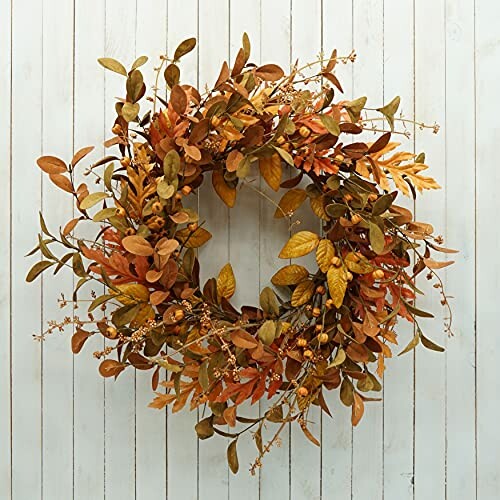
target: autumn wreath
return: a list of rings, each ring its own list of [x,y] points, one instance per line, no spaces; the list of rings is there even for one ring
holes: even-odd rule
[[[359,423],[370,392],[379,392],[386,358],[390,358],[398,341],[395,330],[399,317],[416,325],[404,353],[421,342],[427,348],[443,350],[422,334],[419,319],[433,316],[415,307],[416,276],[425,271],[439,293],[442,305],[449,305],[436,269],[452,263],[432,260],[432,252],[448,252],[429,224],[414,221],[410,211],[394,203],[399,193],[416,197],[416,192],[440,187],[432,178],[424,176],[425,156],[402,151],[391,136],[407,132],[394,127],[411,121],[397,116],[399,97],[379,109],[366,108],[366,98],[334,101],[335,92],[344,92],[334,72],[337,64],[353,61],[356,55],[323,57],[303,67],[295,65],[287,76],[275,63],[258,66],[249,62],[250,44],[246,33],[232,69],[224,62],[214,86],[202,93],[191,85],[181,84],[178,61],[196,46],[193,38],[180,43],[172,58],[162,56],[147,113],[141,113],[140,103],[147,91],[140,68],[148,58],[139,57],[129,70],[112,58],[99,59],[102,66],[125,77],[126,97],[116,101],[117,117],[104,147],[118,150],[79,172],[79,166],[92,147],[79,150],[69,164],[51,155],[38,158],[38,165],[56,185],[71,195],[79,215],[54,235],[41,217],[39,243],[33,252],[41,251],[44,259],[33,266],[26,279],[30,282],[47,269],[71,268],[77,278],[72,300],[63,296],[60,303],[78,302],[85,285],[94,283],[86,317],[70,316],[61,323],[52,322],[38,338],[73,324],[72,351],[79,354],[89,336],[100,335],[106,339],[103,351],[94,353],[102,376],[117,378],[124,369],[150,370],[156,397],[149,406],[160,409],[172,404],[172,411],[207,407],[195,430],[201,440],[218,434],[232,439],[228,449],[228,462],[234,473],[239,468],[235,445],[244,431],[251,431],[258,450],[251,472],[255,471],[287,422],[297,422],[310,440],[319,444],[307,426],[310,405],[316,405],[330,415],[324,392],[338,388],[342,403],[352,408],[352,425]],[[236,285],[231,264],[224,265],[218,276],[200,284],[200,264],[195,251],[211,238],[209,220],[202,222],[188,201],[208,176],[217,195],[231,208],[255,161],[262,178],[274,191],[283,190],[275,215],[290,220],[306,199],[322,227],[319,233],[303,230],[293,233],[278,256],[286,261],[314,252],[317,264],[314,270],[290,261],[270,278],[278,292],[267,286],[260,294],[260,306],[235,307],[229,302]],[[258,418],[245,418],[243,402],[255,403],[269,398],[268,409]],[[354,140],[362,132],[371,131],[376,138],[371,144]],[[83,223],[95,229],[93,236],[81,237],[77,230]],[[263,434],[268,422],[278,423],[277,431],[267,438]],[[75,181],[80,174],[96,181],[92,193],[88,184]],[[168,91],[160,89],[160,75],[164,75]],[[57,245],[67,250],[61,257],[53,252]]]

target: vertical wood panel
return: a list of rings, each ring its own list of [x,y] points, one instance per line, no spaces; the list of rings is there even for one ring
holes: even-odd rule
[[[370,0],[362,4],[354,3],[353,30],[353,42],[358,56],[353,69],[353,97],[368,96],[368,107],[379,107],[383,101],[383,0]],[[383,441],[383,402],[373,402],[366,405],[364,418],[353,432],[353,470],[352,474],[353,488],[352,494],[354,498],[364,498],[381,499],[383,487],[382,451]],[[374,134],[366,132],[358,136],[354,140],[373,141]]]
[[[444,186],[446,199],[446,228],[447,246],[460,249],[460,254],[451,256],[457,263],[446,272],[447,292],[454,297],[451,302],[454,313],[454,326],[455,336],[447,342],[446,363],[446,483],[447,498],[476,498],[475,387],[475,274],[476,270],[474,234],[476,230],[475,215],[475,107],[474,96],[475,90],[474,69],[474,2],[470,0],[446,1],[446,113],[444,134],[440,134],[441,141],[445,137],[446,147],[446,182]],[[456,174],[459,164],[464,170],[464,176]]]
[[[273,62],[279,64],[287,72],[290,67],[290,48],[291,26],[290,20],[291,0],[277,0],[272,2],[262,1],[261,42],[261,63]],[[259,266],[260,282],[260,289],[266,286],[270,286],[270,278],[283,263],[278,257],[279,252],[289,235],[287,221],[274,219],[275,206],[266,199],[260,198],[260,233],[259,248],[260,262]],[[290,429],[288,425],[281,433],[280,446],[274,446],[269,455],[263,458],[263,467],[259,470],[260,480],[260,498],[289,498],[290,456]],[[276,193],[268,187],[266,183],[261,180],[259,189],[277,203],[282,195],[282,191]],[[270,424],[263,434],[265,442],[271,439],[277,429],[277,424]],[[269,405],[267,402],[261,402],[261,412],[265,412]]]
[[[476,90],[475,95],[476,111],[475,116],[476,126],[475,131],[477,168],[476,172],[477,272],[476,290],[477,352],[476,364],[477,368],[477,498],[496,498],[500,489],[500,470],[498,466],[500,455],[500,435],[498,428],[500,410],[497,397],[500,387],[496,374],[498,342],[495,334],[497,327],[497,299],[500,286],[500,268],[496,262],[498,250],[500,246],[500,233],[491,227],[499,211],[499,199],[497,190],[500,180],[500,171],[496,168],[494,159],[500,139],[500,132],[492,111],[492,104],[497,100],[497,86],[500,76],[500,45],[498,37],[498,23],[499,7],[496,2],[481,2],[475,1],[475,35],[476,41],[475,78]]]
[[[340,402],[339,392],[336,390],[325,394],[325,398],[332,413],[332,419],[323,414],[322,421],[322,450],[322,498],[327,499],[333,491],[338,498],[351,498],[352,481],[352,427],[350,419],[351,411]],[[354,47],[352,27],[353,15],[353,1],[336,0],[332,2],[324,2],[323,11],[323,48],[325,56],[329,56],[332,50],[336,48],[340,56],[347,56]],[[336,68],[336,73],[343,87],[345,94],[336,93],[335,101],[352,98],[352,64],[346,64],[339,64]]]
[[[165,498],[167,493],[167,431],[166,411],[153,411],[148,406],[154,396],[151,387],[151,378],[153,370],[144,372],[136,371],[136,498]],[[151,95],[151,86],[154,82],[155,74],[153,70],[160,62],[159,56],[166,53],[167,37],[167,3],[163,0],[144,0],[137,3],[136,40],[136,56],[147,55],[150,59],[141,69],[145,79],[149,83],[146,94]],[[152,107],[144,98],[141,102],[141,115]]]
[[[387,360],[387,373],[383,382],[383,475],[384,499],[389,500],[400,500],[413,498],[413,416],[414,368],[413,355],[397,356],[414,335],[414,325],[406,321],[400,321],[398,325],[398,346],[393,347],[393,358]],[[413,0],[384,0],[384,102],[388,102],[398,94],[401,98],[400,110],[404,116],[411,119],[414,112],[414,62],[413,49],[414,35]],[[393,135],[393,140],[400,142],[407,151],[413,152],[415,140],[412,127],[407,127],[412,137],[406,138],[402,135]],[[413,211],[414,203],[410,198],[400,195],[395,202]],[[399,123],[398,130],[405,130]]]
[[[29,286],[24,285],[25,276],[31,265],[41,258],[37,254],[27,260],[24,256],[33,246],[39,229],[38,212],[41,207],[41,174],[36,168],[34,161],[41,154],[42,132],[42,66],[43,62],[42,41],[42,2],[35,3],[22,0],[12,4],[12,48],[13,52],[12,95],[13,116],[11,124],[12,130],[12,163],[14,167],[12,173],[12,258],[12,356],[12,496],[17,499],[38,497],[42,496],[42,380],[41,345],[33,342],[31,335],[39,332],[42,327],[41,318],[41,280]]]
[[[0,116],[0,180],[0,224],[3,236],[0,240],[0,291],[0,323],[3,327],[0,337],[0,402],[0,443],[2,443],[2,452],[0,456],[0,498],[11,498],[11,396],[11,338],[12,334],[11,301],[12,282],[11,277],[11,172],[12,168],[11,159],[11,89],[12,75],[11,52],[11,3],[3,2],[0,6],[0,101],[3,107]]]
[[[260,257],[259,253],[260,223],[259,213],[260,203],[259,194],[243,182],[238,189],[236,204],[230,211],[229,228],[230,233],[229,246],[229,259],[234,269],[236,281],[236,291],[232,301],[237,308],[243,305],[258,305],[260,287],[258,270]],[[252,46],[250,61],[259,64],[261,57],[260,51],[261,19],[260,0],[249,0],[243,4],[237,0],[230,0],[230,65],[234,64],[235,58],[242,44],[242,33],[247,32]],[[237,448],[241,474],[234,476],[231,472],[229,478],[229,499],[259,498],[259,477],[250,475],[248,471],[258,452],[251,434],[247,433],[238,441]],[[238,414],[254,419],[259,416],[259,405],[246,402],[238,407]],[[253,165],[251,175],[244,181],[258,188],[257,165]],[[245,424],[240,424],[237,428],[242,429]]]
[[[126,369],[116,381],[112,379],[105,379],[105,495],[108,500],[123,500],[135,498],[136,492],[136,405],[136,377],[142,375]],[[123,0],[119,2],[108,0],[106,4],[105,19],[105,56],[117,59],[129,69],[135,57],[136,12],[137,6],[136,0]],[[110,137],[115,117],[115,98],[123,96],[125,92],[125,82],[123,77],[107,70],[105,76],[105,130],[106,138]]]
[[[98,145],[104,141],[104,72],[96,59],[104,55],[105,5],[99,0],[76,0],[75,5],[75,19],[74,143],[76,149],[94,144],[98,146],[81,164],[75,173],[75,181],[80,182],[88,182],[88,177],[84,176],[85,168],[104,154],[104,148]],[[104,380],[97,371],[98,363],[92,356],[92,352],[104,349],[103,337],[95,335],[89,338],[81,352],[74,360],[74,496],[75,500],[104,497],[105,458],[104,421]],[[81,238],[86,236],[93,237],[95,233],[87,225],[77,226],[76,235]],[[80,292],[82,296],[92,288],[88,287]]]
[[[168,414],[168,465],[168,499],[183,498],[189,500],[198,498],[198,440],[194,428],[197,422],[197,411],[187,413],[177,414]],[[167,43],[168,53],[171,58],[179,43],[189,37],[198,37],[198,6],[196,0],[187,0],[180,2],[168,2],[167,28],[168,38]],[[199,43],[198,39],[198,45],[193,52],[182,58],[180,66],[181,72],[181,83],[198,85],[198,65]],[[191,204],[194,209],[198,208],[198,195],[191,195],[186,201],[186,205]]]
[[[42,397],[43,425],[43,488],[42,497],[47,498],[71,498],[73,490],[73,357],[70,347],[72,324],[63,333],[55,332],[49,337],[50,348],[43,348],[43,388]],[[42,114],[42,143],[43,153],[68,159],[72,157],[73,139],[73,2],[45,0],[43,4],[43,79]],[[48,320],[60,322],[71,312],[71,304],[61,309],[57,303],[62,293],[70,299],[73,288],[73,273],[68,267],[58,273],[58,287],[46,278],[43,282],[43,298],[42,321],[46,324]],[[70,194],[55,189],[48,176],[44,176],[42,187],[42,210],[46,221],[60,220],[66,222],[72,218],[73,212]],[[56,234],[57,227],[49,223],[49,230]],[[57,31],[51,28],[59,25]],[[66,373],[66,377],[61,377],[61,373]]]
[[[445,441],[446,437],[445,416],[445,356],[426,350],[421,346],[416,351],[415,424],[415,500],[445,497]],[[419,121],[430,123],[437,121],[445,126],[445,90],[444,1],[425,0],[415,4],[415,114]],[[431,311],[435,316],[435,320],[419,321],[424,335],[441,344],[445,342],[443,331],[443,310],[438,301],[438,294],[424,276],[418,278],[417,286],[426,293],[425,297],[417,299],[417,307]],[[427,162],[433,166],[433,175],[442,186],[446,183],[445,152],[445,140],[441,135],[436,137],[428,130],[416,131],[416,152],[425,151]],[[426,194],[416,202],[416,220],[432,221],[437,234],[443,234],[446,228],[445,195],[443,190]]]
[[[202,89],[206,83],[211,87],[215,83],[223,60],[229,60],[229,39],[230,35],[229,22],[229,0],[215,0],[211,2],[199,2],[199,84]],[[220,269],[229,261],[229,210],[215,193],[212,188],[210,175],[206,175],[204,184],[199,191],[200,200],[199,205],[200,221],[206,221],[206,227],[213,235],[211,240],[200,249],[199,255],[201,267],[201,280],[202,286],[208,278],[216,276]],[[209,500],[213,498],[226,498],[229,494],[229,471],[225,458],[225,449],[228,443],[224,438],[218,438],[199,442],[199,488],[198,492],[200,500]],[[207,416],[200,407],[200,418]]]

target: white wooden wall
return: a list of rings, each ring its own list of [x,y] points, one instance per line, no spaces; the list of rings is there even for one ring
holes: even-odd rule
[[[497,358],[500,231],[495,227],[500,207],[498,153],[499,136],[497,87],[500,80],[500,5],[495,0],[0,0],[0,499],[89,500],[293,499],[418,500],[488,500],[500,497],[500,388]],[[113,121],[113,97],[121,94],[120,79],[104,72],[95,62],[99,56],[113,56],[128,64],[140,53],[156,56],[192,35],[200,40],[196,54],[186,57],[183,74],[191,82],[214,82],[223,58],[234,58],[244,30],[250,34],[256,62],[278,62],[287,67],[294,58],[311,59],[322,49],[338,48],[344,55],[355,47],[359,62],[341,70],[348,97],[368,94],[376,105],[401,94],[404,114],[443,126],[438,136],[417,130],[406,146],[417,151],[426,150],[434,174],[446,190],[426,195],[416,206],[417,218],[432,221],[452,247],[461,249],[456,265],[445,273],[449,292],[454,295],[455,338],[443,338],[440,308],[425,300],[439,318],[427,326],[426,335],[447,346],[445,355],[424,350],[388,361],[382,403],[370,403],[361,426],[352,431],[347,410],[331,395],[334,420],[316,414],[316,432],[323,444],[321,450],[309,444],[295,428],[284,433],[282,446],[269,455],[259,475],[251,478],[244,467],[256,454],[251,441],[240,448],[241,473],[235,477],[227,471],[224,439],[198,442],[192,429],[198,414],[170,415],[145,408],[151,396],[147,375],[127,373],[116,382],[101,379],[89,354],[100,346],[97,340],[75,359],[70,352],[69,335],[57,335],[41,346],[30,337],[49,319],[63,317],[55,302],[60,291],[70,291],[73,278],[67,273],[57,285],[47,280],[27,287],[23,278],[33,261],[23,256],[35,242],[40,208],[49,220],[63,222],[73,211],[66,196],[58,193],[43,179],[33,160],[43,153],[70,157],[75,148],[101,142]],[[251,192],[242,192],[237,206],[229,213],[207,188],[202,190],[198,205],[215,235],[209,244],[211,257],[201,258],[205,276],[232,260],[240,286],[236,301],[252,303],[276,267],[276,255],[286,236],[271,217],[273,209]],[[146,71],[152,77],[152,61]]]

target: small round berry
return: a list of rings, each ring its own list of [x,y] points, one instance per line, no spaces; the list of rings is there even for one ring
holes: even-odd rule
[[[125,157],[120,160],[120,164],[124,167],[128,167],[131,163],[131,161],[129,157]]]
[[[186,196],[192,192],[192,188],[190,186],[186,185],[187,186],[183,186],[181,190],[184,195],[186,195]]]
[[[106,337],[111,338],[109,339],[114,339],[116,338],[118,334],[117,329],[111,326],[108,326],[106,329]]]
[[[180,200],[181,200],[183,196],[182,193],[183,192],[177,192],[175,195],[175,199],[179,201]]]
[[[328,309],[332,309],[334,307],[334,303],[332,299],[327,299],[325,303],[325,305]]]
[[[158,201],[157,201],[153,203],[151,207],[152,212],[155,214],[161,213],[163,210],[163,205]]]
[[[165,225],[166,221],[163,217],[157,216],[155,219],[156,224],[161,228],[163,228]]]
[[[136,234],[136,232],[134,228],[133,228],[130,227],[125,230],[125,235],[127,236],[131,236]]]
[[[313,318],[314,317],[319,317],[321,314],[321,309],[317,307],[314,307],[312,311]]]
[[[122,133],[122,129],[120,125],[119,124],[115,124],[112,128],[112,132],[116,135],[118,135]]]
[[[124,217],[126,214],[126,212],[124,208],[122,207],[117,207],[116,212],[115,210],[115,215],[119,217]]]
[[[340,266],[342,263],[341,259],[338,257],[333,257],[331,260],[331,264],[336,267],[340,267]]]
[[[316,324],[315,326],[315,330],[319,332],[321,332],[323,330],[323,326],[320,324]]]
[[[322,333],[318,335],[317,338],[319,342],[319,343],[324,344],[328,342],[329,341],[329,337],[327,333]]]
[[[188,224],[188,226],[187,226],[189,230],[189,231],[193,232],[197,230],[198,228],[198,224],[195,222]]]
[[[297,393],[300,397],[304,397],[308,396],[309,392],[307,388],[303,386],[302,386],[297,389]]]
[[[305,350],[303,354],[304,358],[309,359],[311,359],[313,356],[313,352],[311,350],[307,349],[308,350]]]
[[[346,277],[347,281],[352,281],[353,277],[352,273],[348,271],[346,274]]]
[[[278,137],[276,141],[278,145],[280,145],[284,144],[285,140],[286,139],[282,136],[281,136],[279,137]]]
[[[221,121],[221,119],[219,117],[215,116],[211,118],[211,125],[214,127],[218,127],[220,125]]]
[[[299,129],[299,133],[302,137],[306,138],[310,135],[311,131],[308,127],[305,126],[301,126]]]
[[[316,293],[321,294],[319,295],[324,295],[326,292],[326,290],[324,286],[322,285],[318,285],[316,289]]]
[[[339,163],[342,163],[344,161],[345,157],[341,154],[337,154],[334,158],[335,161]]]
[[[345,202],[349,202],[353,200],[353,198],[351,194],[345,194],[343,198]]]
[[[369,194],[367,199],[369,200],[367,201],[373,202],[377,200],[378,199],[378,195],[374,193],[370,193],[372,194]]]
[[[300,347],[306,347],[307,345],[307,340],[303,338],[299,338],[297,341],[297,346]]]
[[[184,311],[180,309],[177,309],[174,313],[174,317],[175,321],[181,321],[184,317]]]
[[[384,270],[378,269],[372,272],[372,274],[373,278],[378,279],[383,279],[385,276]]]
[[[362,220],[361,216],[357,214],[354,214],[351,218],[351,220],[352,224],[356,225],[360,223]]]

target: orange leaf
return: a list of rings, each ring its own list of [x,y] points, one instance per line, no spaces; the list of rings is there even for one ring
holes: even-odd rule
[[[352,408],[352,418],[351,416],[352,425],[355,426],[358,424],[362,417],[364,413],[364,403],[362,397],[356,392],[354,392],[354,398]]]

